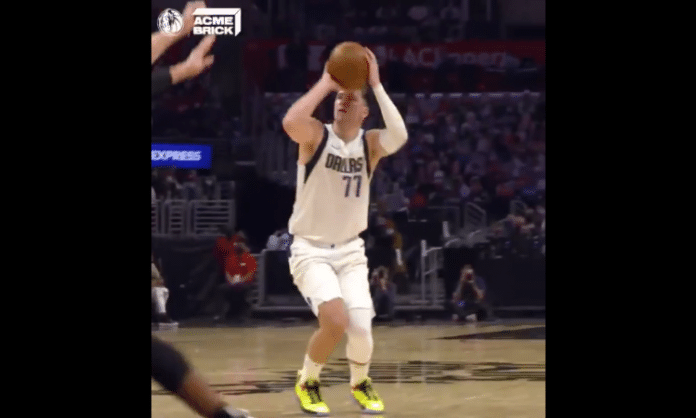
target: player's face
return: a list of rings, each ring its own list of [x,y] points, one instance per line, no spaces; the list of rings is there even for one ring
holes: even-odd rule
[[[360,91],[346,91],[342,90],[337,93],[334,105],[334,120],[350,124],[351,125],[356,124],[361,125],[368,113],[368,109],[365,100]]]

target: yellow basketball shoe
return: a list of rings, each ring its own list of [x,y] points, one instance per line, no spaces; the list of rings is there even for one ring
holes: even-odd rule
[[[367,378],[352,388],[352,394],[357,403],[361,406],[363,414],[379,414],[384,412],[384,403],[372,386],[372,382],[370,378]]]
[[[329,416],[329,408],[322,400],[319,388],[319,381],[312,379],[300,384],[300,373],[298,370],[298,375],[297,382],[295,386],[295,392],[298,398],[302,411],[315,416]]]

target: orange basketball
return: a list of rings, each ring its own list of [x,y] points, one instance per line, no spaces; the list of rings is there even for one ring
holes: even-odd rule
[[[366,52],[363,46],[354,42],[344,42],[337,45],[332,51],[327,62],[327,71],[336,82],[343,88],[347,90],[358,90],[363,88],[367,82],[368,76],[368,64]]]

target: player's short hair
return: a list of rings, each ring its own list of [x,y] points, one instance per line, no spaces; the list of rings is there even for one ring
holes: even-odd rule
[[[366,85],[364,86],[359,90],[361,95],[365,101],[368,106],[370,106],[374,101],[374,95],[371,90],[371,89],[368,84],[364,84]]]

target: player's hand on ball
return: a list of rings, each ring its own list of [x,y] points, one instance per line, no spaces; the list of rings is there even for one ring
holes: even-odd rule
[[[196,9],[201,8],[206,8],[206,5],[204,1],[189,1],[186,5],[182,15],[183,19],[183,27],[179,34],[181,36],[188,36],[191,32],[193,28],[195,19],[193,14]]]
[[[379,75],[379,67],[375,56],[373,52],[369,48],[365,47],[365,49],[368,61],[369,72],[368,81],[371,87],[373,88],[377,86],[381,83]]]
[[[341,88],[338,83],[334,80],[327,70],[327,66],[325,64],[323,73],[321,78],[320,81],[321,82],[327,85],[331,90],[332,91],[339,91]]]
[[[214,56],[208,54],[210,51],[215,40],[215,35],[208,35],[192,50],[185,63],[189,77],[195,77],[211,66],[214,61]]]

